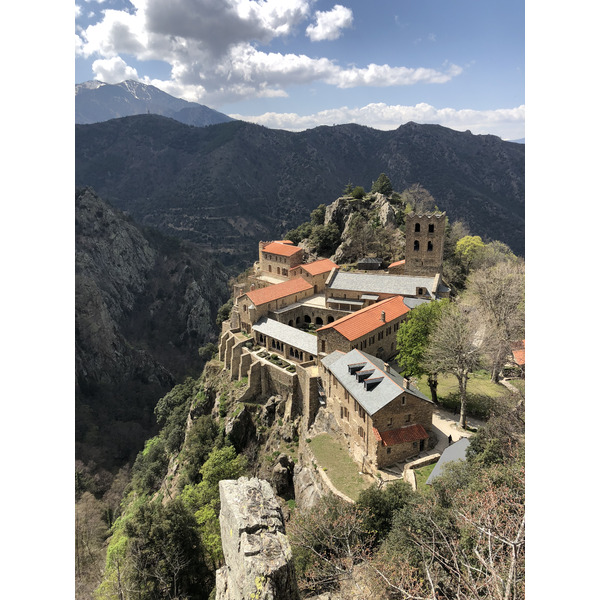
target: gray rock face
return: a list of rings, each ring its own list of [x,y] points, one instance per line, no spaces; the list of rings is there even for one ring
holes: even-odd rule
[[[256,435],[256,429],[249,411],[244,406],[239,413],[234,417],[230,418],[226,424],[225,428],[225,432],[231,440],[237,452],[239,452],[244,449],[251,439],[253,439]]]
[[[272,471],[271,480],[277,494],[278,495],[286,500],[294,498],[294,461],[285,454],[282,454],[278,456]]]
[[[220,524],[223,550],[226,565],[217,571],[216,586],[216,600],[299,600],[293,567],[291,551],[285,532],[282,511],[270,485],[264,480],[243,477],[237,480],[224,480],[219,483],[221,505]]]

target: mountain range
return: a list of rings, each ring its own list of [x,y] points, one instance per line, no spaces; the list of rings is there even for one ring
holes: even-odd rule
[[[138,81],[128,80],[117,84],[109,84],[98,81],[89,81],[75,85],[75,122],[81,124],[88,124],[106,121],[110,119],[143,114],[155,114],[169,117],[186,124],[197,126],[203,126],[232,121],[233,119],[226,115],[201,104],[187,101],[172,96],[151,85],[144,84]]]
[[[451,221],[462,220],[473,233],[508,244],[515,253],[524,255],[525,145],[503,141],[499,137],[459,132],[437,125],[405,124],[392,131],[381,131],[355,124],[323,126],[301,132],[278,131],[239,120],[198,128],[158,115],[138,115],[90,125],[76,125],[76,185],[92,187],[99,195],[140,222],[193,241],[218,254],[222,262],[238,266],[252,264],[259,239],[276,239],[309,218],[311,210],[336,198],[349,181],[368,190],[380,173],[385,173],[399,193],[417,182],[432,194],[439,208],[446,211]]]

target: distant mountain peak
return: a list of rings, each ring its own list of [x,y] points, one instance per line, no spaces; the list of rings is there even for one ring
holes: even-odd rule
[[[172,118],[185,124],[201,127],[235,120],[226,115],[201,104],[174,97],[154,86],[133,80],[128,80],[115,84],[110,84],[94,80],[75,85],[76,101],[75,105],[76,113],[75,124],[88,124],[106,121],[111,119],[150,113]]]
[[[91,80],[78,84],[76,84],[75,89],[75,93],[76,95],[82,91],[87,90],[92,90],[97,89],[102,86],[107,85],[103,82],[96,80]]]

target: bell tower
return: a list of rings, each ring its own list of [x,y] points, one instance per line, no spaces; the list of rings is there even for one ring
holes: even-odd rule
[[[443,254],[446,220],[446,213],[433,213],[417,214],[413,212],[406,216],[406,241],[404,274],[416,276],[434,276],[442,271]]]

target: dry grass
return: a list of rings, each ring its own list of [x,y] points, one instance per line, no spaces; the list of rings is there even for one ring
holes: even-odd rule
[[[325,470],[327,475],[335,487],[341,492],[354,500],[358,498],[359,492],[371,485],[373,481],[371,477],[359,474],[359,467],[351,458],[345,446],[334,437],[325,433],[312,438],[310,447],[319,466]]]

